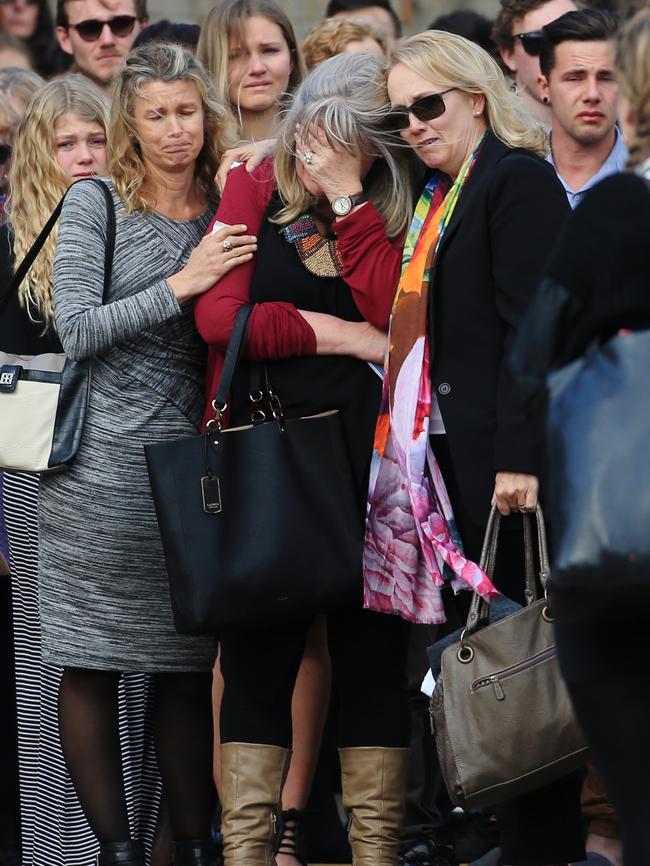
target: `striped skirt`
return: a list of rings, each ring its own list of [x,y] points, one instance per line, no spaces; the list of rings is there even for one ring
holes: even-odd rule
[[[98,846],[83,814],[65,766],[59,739],[57,701],[62,669],[42,663],[37,583],[38,545],[37,522],[38,476],[21,473],[4,473],[4,508],[11,560],[16,672],[22,838],[22,866],[94,866]],[[149,677],[145,674],[130,673],[123,676],[120,684],[119,711],[123,769],[132,836],[143,840],[149,853],[156,827],[161,789],[154,751],[151,718],[153,696]]]

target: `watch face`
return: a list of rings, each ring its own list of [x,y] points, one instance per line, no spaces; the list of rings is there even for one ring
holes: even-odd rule
[[[347,196],[342,196],[335,199],[332,203],[332,208],[335,214],[339,216],[343,216],[350,212],[352,205],[351,199]]]

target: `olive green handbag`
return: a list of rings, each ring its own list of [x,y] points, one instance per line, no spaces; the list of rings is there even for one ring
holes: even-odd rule
[[[431,698],[430,713],[441,770],[452,801],[463,808],[493,804],[539,788],[585,763],[587,752],[586,741],[576,721],[567,689],[561,676],[556,655],[552,622],[546,597],[549,563],[543,513],[538,505],[535,516],[524,514],[524,538],[526,557],[526,607],[488,625],[489,606],[475,593],[467,620],[459,641],[443,650],[441,672]],[[492,578],[497,551],[500,514],[494,506],[489,518],[479,565]],[[536,519],[540,568],[539,576],[544,598],[538,599],[532,525]]]

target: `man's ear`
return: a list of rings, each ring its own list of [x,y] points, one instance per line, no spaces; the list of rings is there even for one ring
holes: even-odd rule
[[[540,74],[537,79],[537,84],[538,82],[542,102],[546,104],[550,104],[550,94],[548,81],[546,75]]]
[[[74,54],[70,39],[69,29],[61,26],[56,26],[56,35],[60,46],[65,53],[72,55]]]
[[[500,48],[500,54],[501,58],[504,64],[510,71],[514,76],[517,71],[516,65],[514,59],[514,47],[512,48]]]

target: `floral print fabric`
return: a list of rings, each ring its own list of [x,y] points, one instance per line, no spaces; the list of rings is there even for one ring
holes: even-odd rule
[[[449,580],[454,590],[472,589],[489,601],[498,592],[478,565],[464,557],[446,487],[429,442],[429,426],[432,398],[429,370],[428,301],[432,264],[465,182],[475,162],[480,142],[451,187],[445,174],[437,173],[427,184],[416,207],[404,248],[401,277],[392,311],[389,333],[389,351],[385,366],[382,398],[372,457],[363,564],[365,608],[395,614],[415,623],[438,623],[446,621],[440,588]]]

